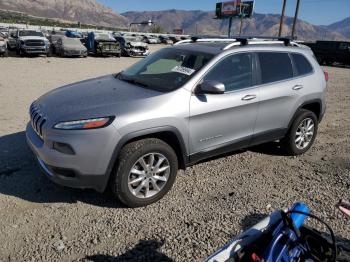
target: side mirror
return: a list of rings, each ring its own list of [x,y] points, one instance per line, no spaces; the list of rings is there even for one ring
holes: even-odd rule
[[[208,81],[204,81],[199,85],[197,91],[198,89],[199,93],[212,94],[223,94],[225,91],[225,85],[222,83],[217,81],[207,80]]]

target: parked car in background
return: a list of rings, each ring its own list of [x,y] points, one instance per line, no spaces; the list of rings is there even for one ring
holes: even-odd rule
[[[336,62],[341,64],[350,65],[350,42],[340,41],[318,41],[314,43],[304,43],[307,45],[311,48],[315,55],[318,61],[321,65],[325,64],[326,65],[331,65]]]
[[[99,33],[90,32],[85,42],[86,47],[88,50],[89,54],[95,55],[110,56],[115,56],[120,57],[122,52],[120,44],[111,34]]]
[[[9,35],[7,43],[8,49],[9,50],[15,50],[17,45],[16,35],[17,31],[17,30],[10,29],[9,31]]]
[[[68,30],[65,32],[65,36],[71,38],[77,38],[81,39],[83,38],[83,34],[79,32],[70,30]]]
[[[174,43],[169,37],[165,36],[159,36],[159,38],[160,42],[164,44],[171,45]]]
[[[159,39],[155,38],[156,37],[147,36],[143,36],[142,39],[143,42],[149,44],[156,44],[160,43]]]
[[[4,37],[2,38],[7,39],[9,38],[9,34],[8,31],[0,31],[0,37]]]
[[[7,41],[4,37],[0,36],[0,56],[6,57],[8,56]]]
[[[139,38],[132,36],[117,36],[116,39],[120,44],[122,51],[122,55],[125,56],[147,56],[149,53],[149,49],[147,44],[142,42]]]
[[[52,54],[56,54],[56,47],[57,41],[61,38],[65,36],[63,35],[55,34],[51,34],[48,39],[50,43],[51,52]]]
[[[32,30],[28,30],[26,29],[24,30],[17,30],[16,34],[14,35],[14,39],[16,39],[16,53],[21,56],[26,55],[30,55],[34,54],[36,55],[43,54],[49,56],[51,53],[50,45],[49,41],[44,35],[41,31]]]
[[[172,40],[172,41],[174,44],[182,40],[181,39],[179,36],[169,36],[169,39]]]
[[[56,41],[55,48],[55,52],[58,56],[67,57],[87,57],[88,54],[87,49],[81,42],[79,38],[71,38],[63,36],[62,36]]]
[[[58,31],[55,30],[51,32],[51,35],[56,35],[65,36],[66,35],[66,31],[64,30],[56,30]]]

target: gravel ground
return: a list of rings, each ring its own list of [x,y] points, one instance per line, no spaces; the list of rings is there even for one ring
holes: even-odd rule
[[[0,261],[189,261],[200,261],[239,233],[273,210],[291,206],[294,201],[305,201],[317,215],[329,222],[338,238],[349,245],[350,231],[349,222],[333,206],[341,198],[349,199],[350,175],[350,68],[325,68],[330,74],[327,113],[320,127],[317,140],[313,148],[302,157],[285,157],[274,144],[260,146],[201,164],[179,173],[174,188],[163,200],[150,206],[137,209],[127,209],[121,206],[108,195],[100,194],[90,190],[74,190],[56,186],[39,173],[32,154],[26,145],[24,130],[28,117],[27,111],[31,102],[40,95],[58,86],[75,81],[119,71],[138,60],[130,58],[98,58],[76,59],[48,58],[9,58],[0,60],[0,248]]]

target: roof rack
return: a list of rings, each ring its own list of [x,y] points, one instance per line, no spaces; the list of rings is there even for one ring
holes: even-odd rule
[[[251,44],[282,44],[286,46],[298,46],[300,45],[292,40],[294,40],[293,38],[283,37],[258,36],[248,36],[244,37],[238,36],[240,37],[228,38],[207,38],[193,37],[190,39],[180,41],[174,44],[175,45],[179,45],[188,43],[205,42],[209,43],[222,42],[226,42],[224,43],[230,42],[229,44],[222,48],[222,50],[226,50],[229,49],[234,46],[243,46]]]

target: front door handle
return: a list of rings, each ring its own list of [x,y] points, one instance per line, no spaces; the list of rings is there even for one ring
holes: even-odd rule
[[[249,101],[257,98],[257,96],[255,95],[247,95],[243,97],[242,100],[243,101]]]
[[[303,88],[303,85],[296,85],[291,89],[295,90],[299,90]]]

